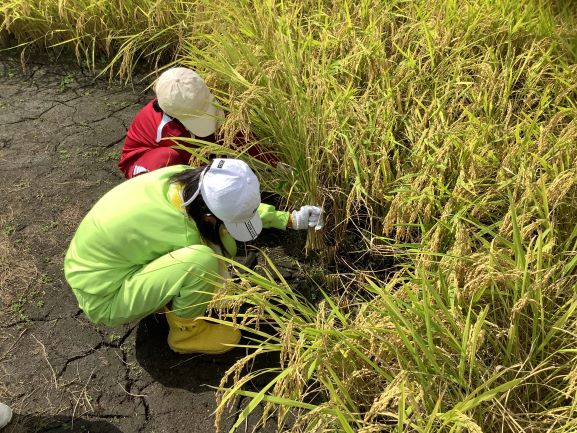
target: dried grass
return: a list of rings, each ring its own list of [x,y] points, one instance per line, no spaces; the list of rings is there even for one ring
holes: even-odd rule
[[[20,249],[16,247],[11,236],[12,231],[15,226],[15,221],[13,215],[0,215],[0,307],[0,317],[9,314],[9,307],[20,301],[37,282],[38,272],[33,256],[24,252]]]

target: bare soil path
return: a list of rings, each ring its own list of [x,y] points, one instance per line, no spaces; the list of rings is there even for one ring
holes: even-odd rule
[[[165,340],[167,329],[163,318],[149,317],[140,322],[117,328],[93,325],[83,316],[63,277],[62,259],[76,227],[90,206],[105,192],[123,180],[116,164],[126,129],[137,112],[151,96],[143,87],[132,89],[94,78],[76,67],[31,62],[24,71],[18,61],[0,56],[0,400],[12,405],[15,414],[12,422],[2,433],[67,432],[116,433],[145,433],[213,432],[214,390],[222,375],[242,353],[241,349],[222,357],[176,355],[170,351]],[[225,431],[234,421],[236,413],[234,409],[226,419]],[[245,425],[240,431],[252,431],[252,425]],[[275,431],[269,426],[261,431]]]

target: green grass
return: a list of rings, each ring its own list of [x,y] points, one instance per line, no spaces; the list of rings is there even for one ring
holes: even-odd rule
[[[527,0],[401,1],[285,1],[211,0],[156,2],[134,0],[120,8],[113,2],[12,1],[2,8],[4,35],[10,32],[17,43],[73,48],[81,61],[94,65],[96,56],[108,56],[110,73],[129,79],[137,60],[159,69],[174,59],[203,72],[229,114],[223,126],[224,147],[231,149],[238,131],[278,154],[283,166],[275,170],[252,160],[266,189],[283,194],[293,206],[311,202],[322,203],[329,212],[325,237],[310,244],[327,245],[342,270],[350,233],[362,233],[362,248],[372,257],[393,256],[398,266],[386,280],[357,264],[326,283],[324,300],[313,306],[286,285],[250,272],[229,298],[253,307],[236,318],[254,339],[255,351],[279,353],[280,367],[240,374],[252,358],[243,359],[228,372],[235,385],[221,388],[221,408],[239,394],[252,397],[239,422],[262,402],[294,431],[423,432],[577,432],[577,297],[576,293],[577,237],[577,20],[572,2]],[[274,377],[262,391],[250,391],[245,385],[253,376]],[[267,322],[269,331],[254,329],[257,322]]]

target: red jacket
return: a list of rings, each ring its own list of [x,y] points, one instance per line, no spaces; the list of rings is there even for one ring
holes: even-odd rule
[[[163,113],[154,99],[145,105],[136,116],[128,129],[125,141],[118,166],[125,174],[132,163],[148,150],[159,147],[171,147],[179,143],[176,140],[167,140],[162,138],[171,137],[175,137],[192,138],[191,133],[177,120]],[[203,140],[214,142],[214,135],[203,138]],[[183,142],[179,142],[183,145],[190,145],[189,143]],[[190,154],[184,150],[182,150],[183,154]]]

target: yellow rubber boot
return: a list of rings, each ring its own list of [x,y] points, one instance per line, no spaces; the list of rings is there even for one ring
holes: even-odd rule
[[[178,316],[172,312],[166,310],[166,316],[169,326],[168,344],[172,350],[178,353],[194,353],[217,354],[224,353],[234,348],[231,345],[237,344],[241,338],[241,334],[239,330],[229,326],[209,322],[201,317],[193,318],[183,318]]]

